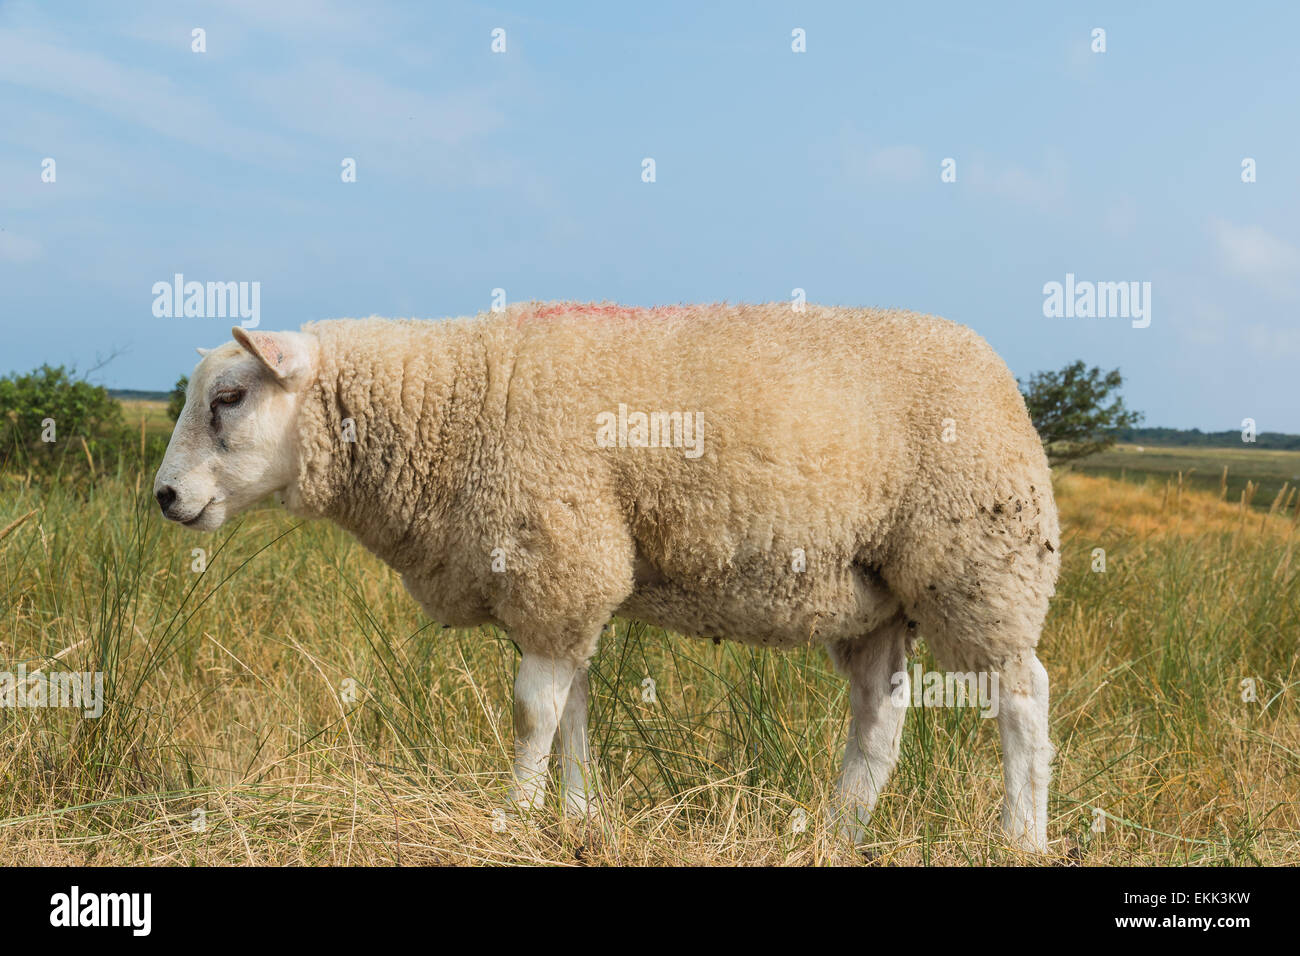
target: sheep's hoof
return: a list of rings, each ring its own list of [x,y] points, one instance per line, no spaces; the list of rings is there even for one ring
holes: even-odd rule
[[[1045,843],[1039,841],[1033,834],[1025,833],[1016,833],[1009,830],[1003,830],[1012,850],[1024,855],[1041,860],[1048,856],[1049,851]]]
[[[856,851],[862,848],[867,842],[867,824],[871,814],[863,808],[844,806],[829,809],[826,815],[826,822],[834,839],[837,843],[851,847]]]

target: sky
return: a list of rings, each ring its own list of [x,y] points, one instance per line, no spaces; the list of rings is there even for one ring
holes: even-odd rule
[[[290,329],[317,318],[376,315],[440,318],[488,310],[498,288],[507,299],[609,300],[631,305],[792,300],[838,305],[898,307],[945,316],[980,331],[1021,378],[1077,360],[1123,371],[1125,401],[1151,425],[1238,430],[1249,416],[1261,431],[1300,432],[1300,4],[689,3],[405,4],[233,0],[225,3],[0,3],[0,374],[49,363],[94,368],[94,380],[113,388],[166,389],[197,360],[193,348],[228,340],[231,318],[157,314],[156,282],[258,282],[261,329]],[[1045,316],[1045,286],[1078,282],[1139,283],[1148,316]]]

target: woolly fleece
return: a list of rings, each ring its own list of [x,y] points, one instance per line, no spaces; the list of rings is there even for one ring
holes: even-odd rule
[[[285,495],[292,512],[337,521],[401,574],[407,589],[432,618],[446,625],[500,624],[525,651],[585,663],[611,615],[620,614],[689,634],[783,648],[824,641],[839,660],[872,632],[899,621],[925,637],[944,667],[997,670],[1036,646],[1059,568],[1059,528],[1046,458],[1012,374],[981,337],[959,324],[909,312],[776,304],[635,310],[606,305],[528,303],[478,317],[436,321],[370,319],[317,321],[302,328],[320,341],[319,363],[298,415],[297,478]],[[602,412],[617,414],[621,404],[633,412],[691,412],[701,417],[702,455],[692,459],[682,447],[604,447],[598,439]]]

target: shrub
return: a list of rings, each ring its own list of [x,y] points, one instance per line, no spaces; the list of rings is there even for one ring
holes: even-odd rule
[[[76,376],[76,371],[46,364],[31,372],[23,374],[15,373],[0,379],[0,466],[16,456],[32,464],[47,463],[65,455],[75,442],[81,454],[79,438],[90,444],[101,438],[118,436],[123,428],[122,408],[103,388]]]
[[[167,414],[173,422],[177,421],[184,407],[188,382],[188,375],[182,374],[175,384],[169,396]]]

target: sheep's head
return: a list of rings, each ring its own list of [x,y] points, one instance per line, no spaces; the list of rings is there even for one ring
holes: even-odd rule
[[[234,340],[209,351],[198,350],[203,357],[189,380],[186,401],[155,479],[154,493],[165,517],[192,528],[212,531],[268,494],[286,489],[296,477],[296,426],[301,394],[314,375],[319,347],[315,336],[294,332],[260,332],[233,328]]]

